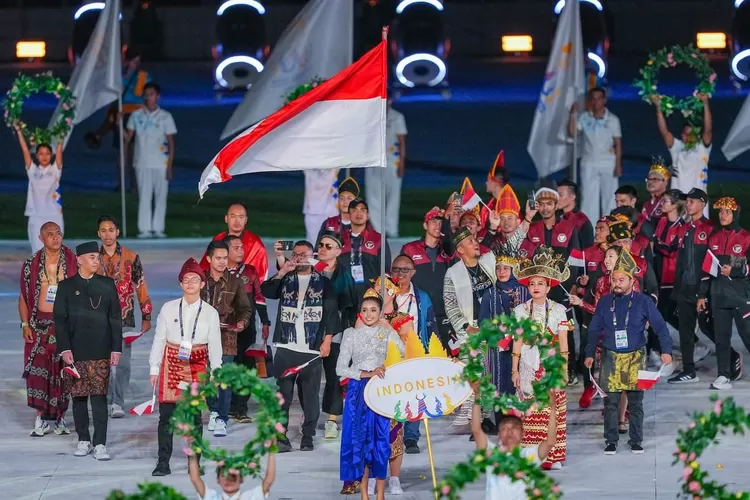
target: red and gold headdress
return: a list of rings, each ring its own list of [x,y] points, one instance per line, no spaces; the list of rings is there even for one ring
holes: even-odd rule
[[[551,287],[556,286],[568,279],[570,275],[570,270],[568,264],[563,260],[562,256],[549,247],[541,246],[537,250],[531,260],[527,259],[519,263],[514,271],[518,281],[523,285],[527,286],[532,277],[541,277],[547,279]]]
[[[734,212],[738,210],[739,206],[735,198],[729,197],[722,197],[714,203],[713,208],[718,210],[723,208]]]
[[[668,182],[673,174],[662,157],[658,156],[652,158],[652,163],[650,167],[649,174],[654,174],[662,176]]]
[[[505,182],[502,176],[497,177],[497,168],[504,169],[504,151],[500,151],[497,156],[492,168],[488,175],[488,179],[502,184]]]
[[[510,213],[520,217],[520,212],[521,208],[517,197],[514,191],[509,184],[505,184],[499,194],[495,207],[495,211],[499,215],[506,213]]]
[[[376,280],[370,280],[374,283],[372,287],[365,291],[364,298],[375,297],[381,298],[382,283],[380,275]],[[397,279],[390,276],[387,273],[385,276],[385,288],[386,292],[390,297],[398,293],[400,289],[397,283]]]

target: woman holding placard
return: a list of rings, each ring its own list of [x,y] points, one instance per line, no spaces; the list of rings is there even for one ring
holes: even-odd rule
[[[523,262],[516,268],[518,282],[527,286],[531,299],[513,309],[517,319],[530,318],[542,324],[547,334],[545,340],[559,347],[560,354],[567,359],[568,355],[568,346],[567,341],[570,324],[567,319],[565,307],[547,298],[551,287],[559,285],[569,277],[569,268],[561,256],[548,247],[540,247],[531,261],[527,260]],[[512,379],[519,397],[523,400],[535,399],[531,383],[540,380],[544,373],[538,348],[516,339],[513,344],[512,361]],[[567,405],[566,392],[561,390],[556,393],[554,402],[557,414],[557,437],[555,445],[541,466],[545,469],[560,469],[566,457],[566,425]],[[529,412],[523,420],[522,446],[533,446],[546,440],[550,416],[550,408]],[[563,371],[567,384],[567,367],[563,366]]]

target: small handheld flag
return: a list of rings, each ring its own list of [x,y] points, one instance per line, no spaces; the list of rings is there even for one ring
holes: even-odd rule
[[[305,363],[288,369],[283,372],[282,373],[280,378],[284,378],[292,375],[296,375],[308,366],[313,362],[322,357],[318,355]]]
[[[713,277],[717,277],[719,273],[720,265],[719,260],[711,250],[707,250],[702,266],[702,270]]]
[[[654,371],[640,370],[638,372],[638,388],[642,390],[649,390],[654,387],[663,373],[666,372],[665,367],[669,369],[670,365],[663,365],[659,371],[653,372]]]
[[[63,372],[67,374],[76,379],[80,379],[81,377],[77,369],[72,365],[67,365],[63,368]]]
[[[572,249],[569,256],[567,262],[570,266],[577,267],[585,267],[585,254],[582,250],[576,249]]]
[[[153,390],[152,398],[138,405],[130,410],[130,414],[138,415],[139,416],[152,414],[154,410],[156,399],[156,386]]]
[[[126,345],[130,345],[144,334],[144,332],[138,331],[131,331],[123,334],[123,341],[124,341]]]
[[[322,273],[328,266],[328,264],[326,263],[313,258],[309,258],[308,261],[311,266],[319,273]]]

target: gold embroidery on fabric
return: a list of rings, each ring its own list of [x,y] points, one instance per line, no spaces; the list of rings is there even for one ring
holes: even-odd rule
[[[641,350],[637,350],[629,353],[612,353],[613,361],[613,368],[608,378],[608,392],[614,392],[636,390],[638,385],[638,372],[640,368],[642,356]]]

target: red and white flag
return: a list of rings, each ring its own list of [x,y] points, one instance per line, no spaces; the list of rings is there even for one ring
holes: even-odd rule
[[[79,373],[75,366],[71,365],[67,365],[63,368],[63,372],[67,374],[76,379],[80,379],[81,378]]]
[[[309,258],[308,261],[312,266],[318,273],[322,273],[328,266],[328,264],[326,263],[313,258]]]
[[[308,366],[313,362],[320,358],[320,356],[316,356],[307,362],[297,366],[289,368],[282,373],[280,378],[284,378],[289,376],[298,374],[301,371]]]
[[[126,332],[123,334],[123,340],[126,345],[130,345],[136,340],[142,336],[145,333],[137,330],[136,331],[132,331]]]
[[[713,277],[717,277],[719,273],[720,266],[718,258],[710,251],[712,250],[707,250],[702,266],[702,270]]]
[[[151,399],[144,402],[131,409],[129,413],[140,416],[143,415],[148,415],[153,413],[156,401],[156,388],[154,388],[153,394]]]
[[[267,354],[267,347],[266,349],[267,344],[265,343],[260,344],[256,343],[249,346],[245,351],[245,356],[249,357],[260,358],[265,358]]]
[[[656,371],[638,370],[638,388],[642,390],[648,390],[654,387],[658,381],[661,375],[661,371]]]
[[[585,267],[585,252],[581,250],[577,249],[572,249],[567,261],[568,265],[575,267]]]
[[[386,39],[350,66],[248,129],[230,142],[217,154],[203,172],[198,187],[201,198],[211,184],[225,182],[237,175],[260,172],[293,171],[336,168],[386,167],[386,150],[387,44]]]
[[[480,196],[476,193],[471,185],[467,185],[463,193],[462,208],[467,211],[473,209],[482,202]]]

